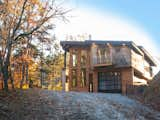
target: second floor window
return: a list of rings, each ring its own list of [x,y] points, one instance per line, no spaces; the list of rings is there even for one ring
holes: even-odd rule
[[[74,67],[78,66],[77,65],[77,52],[75,51],[73,51],[72,58],[72,62],[73,60],[72,65]]]
[[[84,66],[86,65],[86,62],[87,54],[85,50],[82,50],[81,53],[81,65]]]
[[[100,46],[97,51],[97,62],[100,63],[104,64],[110,61],[110,52],[109,48],[107,48],[104,46]]]

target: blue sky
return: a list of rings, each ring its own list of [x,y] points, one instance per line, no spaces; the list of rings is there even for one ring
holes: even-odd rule
[[[160,39],[160,30],[159,32],[160,24],[160,12],[159,14],[160,9],[159,4],[160,6],[160,0],[66,0],[66,2],[72,6],[73,10],[70,14],[77,17],[78,18],[72,18],[70,19],[70,23],[65,24],[61,23],[58,25],[56,30],[60,37],[72,34],[72,35],[79,34],[87,33],[93,35],[94,40],[95,39],[104,39],[109,40],[113,39],[118,40],[131,40],[135,42],[140,45],[144,46],[147,50],[151,51],[154,55],[155,56],[160,58],[159,52],[160,50],[159,43],[160,45],[159,37]],[[61,38],[59,39],[64,39],[65,37]]]
[[[131,40],[137,44],[137,45],[141,45],[154,57],[157,62],[158,63],[159,63],[155,73],[160,69],[160,55],[159,53],[160,49],[159,44],[160,46],[160,30],[159,32],[160,26],[160,0],[66,0],[66,6],[74,9],[70,13],[70,15],[74,17],[69,18],[69,22],[67,23],[61,22],[57,22],[56,25],[55,33],[58,37],[58,39],[63,40],[67,40],[65,39],[69,37],[67,36],[73,35],[73,36],[90,34],[92,35],[92,39],[97,40]]]
[[[110,12],[117,15],[118,16],[120,16],[141,26],[141,28],[149,34],[152,38],[152,40],[155,44],[155,46],[158,52],[160,49],[159,45],[160,43],[159,39],[160,37],[160,30],[159,32],[160,26],[160,12],[159,14],[160,8],[160,1],[158,0],[74,0],[75,3],[77,8],[86,8],[89,10],[93,10],[101,12],[103,14],[105,14],[105,12]]]

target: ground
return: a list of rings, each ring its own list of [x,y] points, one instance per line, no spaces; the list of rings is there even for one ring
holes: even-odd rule
[[[94,93],[88,93],[66,92],[57,92],[45,90],[35,89],[30,89],[28,90],[17,90],[13,92],[8,93],[8,95],[4,94],[4,92],[0,92],[0,120],[160,120],[160,112],[155,111],[150,108],[147,107],[134,100],[128,98],[119,94]]]

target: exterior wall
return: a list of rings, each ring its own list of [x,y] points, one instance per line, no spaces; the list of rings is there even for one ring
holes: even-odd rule
[[[69,91],[72,91],[72,61],[73,63],[72,56],[72,51],[74,50],[70,49],[69,50],[70,55],[69,53],[70,57],[69,58],[69,73],[68,77],[69,81],[68,80],[69,86]]]
[[[93,92],[98,92],[98,72],[108,72],[106,71],[111,72],[109,71],[116,72],[120,72],[121,74],[122,91],[122,94],[127,94],[125,93],[129,92],[129,88],[133,86],[133,77],[134,71],[133,73],[133,68],[125,68],[119,69],[115,68],[111,68],[107,70],[103,69],[104,70],[95,70],[93,73]]]
[[[131,66],[135,69],[141,73],[143,74],[141,75],[147,79],[151,79],[152,77],[150,73],[151,71],[150,70],[150,66],[148,62],[143,58],[145,57],[136,53],[132,50],[131,51],[131,60],[132,58],[131,62],[132,60]]]
[[[92,44],[92,46],[87,48],[77,47],[73,47],[69,49],[70,56],[69,57],[69,76],[68,74],[69,82],[69,91],[77,91],[88,92],[89,90],[89,74],[92,74],[93,76],[93,92],[98,92],[98,72],[107,72],[108,70],[111,71],[116,72],[116,71],[121,73],[122,92],[123,94],[130,93],[130,88],[132,88],[134,81],[134,71],[135,67],[140,73],[141,71],[141,76],[143,76],[143,72],[141,70],[143,69],[144,71],[144,66],[149,67],[151,66],[145,61],[144,62],[143,56],[139,55],[132,50],[127,47],[128,46],[122,45],[124,46],[115,47],[109,46],[110,50],[111,48],[112,62],[114,64],[107,66],[103,66],[103,69],[98,69],[102,67],[96,67],[93,65],[93,61],[94,57],[92,56],[96,56],[97,52],[96,52],[98,48],[96,47],[99,45]],[[82,69],[81,62],[81,50],[86,50],[87,54],[86,65],[85,67],[86,71],[86,86],[84,87],[81,86],[81,67]],[[72,70],[75,69],[77,70],[77,85],[76,87],[72,87]],[[73,50],[75,50],[76,48],[77,54],[77,66],[75,67],[73,67],[73,59],[72,61]],[[142,67],[139,65],[143,63]],[[136,58],[137,56],[137,60]]]
[[[98,92],[98,71],[94,71],[93,74],[93,92]]]
[[[133,80],[133,85],[137,86],[140,85],[147,85],[147,80],[140,78],[139,77],[134,75]]]
[[[133,77],[134,73],[133,68],[128,68],[126,69],[122,69],[121,72],[122,86],[122,93],[125,94],[131,92],[129,90],[132,86],[133,88]]]
[[[87,53],[86,60],[86,64],[83,68],[81,65],[81,50],[84,50],[84,48],[76,48],[70,48],[69,53],[70,51],[70,58],[69,63],[70,61],[69,66],[69,90],[72,91],[77,91],[88,92],[89,90],[89,81],[90,65],[90,54],[88,48],[85,49]],[[81,84],[81,69],[85,69],[86,71],[86,85],[82,87]],[[77,85],[76,87],[72,87],[72,76],[73,78],[72,74],[72,70],[74,69],[78,70],[76,71],[77,75],[76,74],[77,78]],[[72,64],[73,64],[72,54],[73,56],[73,50],[74,50],[76,49],[77,53],[78,53],[77,56],[77,66],[75,67],[74,68]]]

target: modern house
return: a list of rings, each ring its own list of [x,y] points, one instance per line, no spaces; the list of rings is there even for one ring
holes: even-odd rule
[[[69,85],[69,91],[73,91],[94,92],[119,92],[125,94],[135,85],[143,85],[148,83],[152,79],[153,75],[152,71],[152,67],[157,66],[152,56],[141,46],[137,46],[134,42],[130,41],[101,41],[87,40],[85,41],[61,41],[61,46],[65,52],[64,57],[64,73],[63,77]]]

